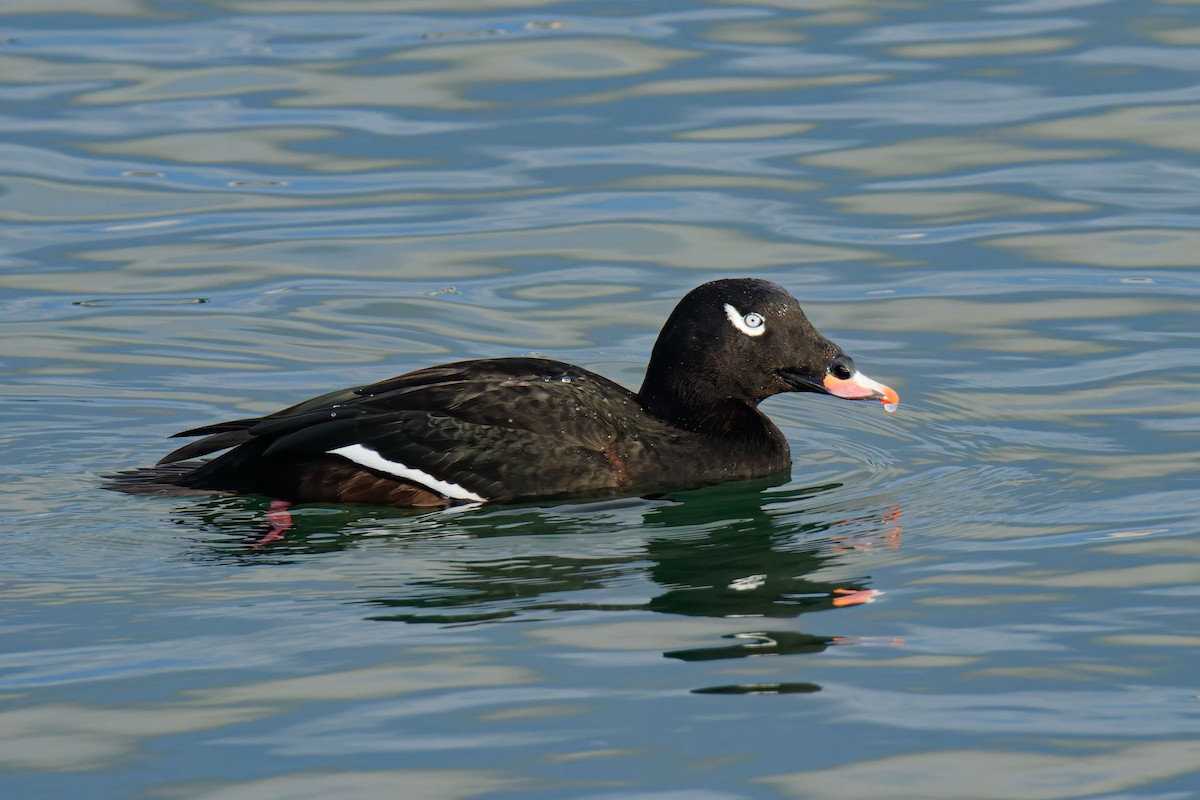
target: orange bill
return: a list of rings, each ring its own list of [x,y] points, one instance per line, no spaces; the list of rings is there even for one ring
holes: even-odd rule
[[[885,410],[890,413],[896,411],[899,401],[898,394],[891,388],[871,379],[860,372],[856,371],[848,378],[842,380],[830,374],[826,375],[823,381],[823,386],[829,394],[840,398],[858,400],[880,400]]]

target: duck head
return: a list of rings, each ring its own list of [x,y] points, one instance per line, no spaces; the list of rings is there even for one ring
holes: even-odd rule
[[[764,280],[741,278],[712,281],[695,288],[680,301],[665,324],[654,347],[640,395],[650,412],[669,418],[684,416],[712,404],[739,402],[754,406],[766,398],[782,392],[812,392],[852,400],[880,400],[888,412],[895,411],[899,403],[897,392],[863,374],[841,348],[818,332],[806,317],[797,300],[781,286]]]

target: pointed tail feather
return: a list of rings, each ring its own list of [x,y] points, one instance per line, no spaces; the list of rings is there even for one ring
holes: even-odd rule
[[[254,437],[245,429],[235,429],[207,435],[203,438],[180,447],[160,459],[157,466],[169,465],[237,446],[249,441]],[[193,464],[193,468],[199,465]]]
[[[187,485],[186,480],[192,473],[206,462],[192,461],[134,469],[103,476],[106,480],[100,487],[108,490],[137,495],[157,495],[170,496],[204,494],[212,494],[214,490],[196,489]]]

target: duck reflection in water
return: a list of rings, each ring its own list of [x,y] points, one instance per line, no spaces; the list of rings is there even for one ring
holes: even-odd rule
[[[564,506],[495,508],[421,514],[372,508],[391,517],[362,517],[362,509],[316,509],[295,514],[289,530],[280,531],[279,519],[271,521],[270,542],[261,535],[243,537],[250,509],[229,499],[191,506],[179,521],[194,526],[198,515],[208,525],[226,531],[235,526],[242,532],[238,542],[212,542],[206,556],[258,564],[353,548],[366,540],[390,539],[403,548],[422,547],[420,577],[404,577],[404,558],[397,559],[395,591],[361,599],[382,611],[370,619],[460,625],[572,610],[648,611],[663,614],[716,618],[789,619],[805,613],[870,602],[877,594],[866,578],[809,577],[852,559],[858,550],[900,547],[899,508],[882,499],[838,500],[839,484],[778,490],[786,478],[777,476],[648,499],[629,498]],[[664,653],[669,658],[692,661],[820,652],[832,644],[855,643],[837,636],[813,635],[784,627],[730,633],[727,644]],[[647,601],[611,600],[613,585],[628,586],[644,578],[658,589]],[[602,593],[598,599],[580,599],[588,590]],[[512,537],[523,537],[519,547],[511,546]],[[619,547],[606,545],[619,535]]]

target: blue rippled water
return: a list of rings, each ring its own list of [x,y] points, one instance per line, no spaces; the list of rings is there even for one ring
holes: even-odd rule
[[[1200,431],[1200,8],[1193,0],[956,2],[416,0],[6,0],[0,37],[0,298],[3,429],[0,433],[0,793],[5,797],[272,799],[299,798],[690,800],[877,798],[884,800],[1183,800],[1200,795],[1198,435]],[[674,495],[419,514],[370,507],[300,506],[285,538],[265,543],[265,498],[135,498],[100,491],[101,474],[156,461],[175,430],[268,411],[321,392],[448,360],[534,352],[581,364],[636,387],[659,326],[679,296],[705,279],[753,274],[786,284],[818,326],[903,397],[899,413],[798,395],[765,403],[793,444],[792,474]]]

